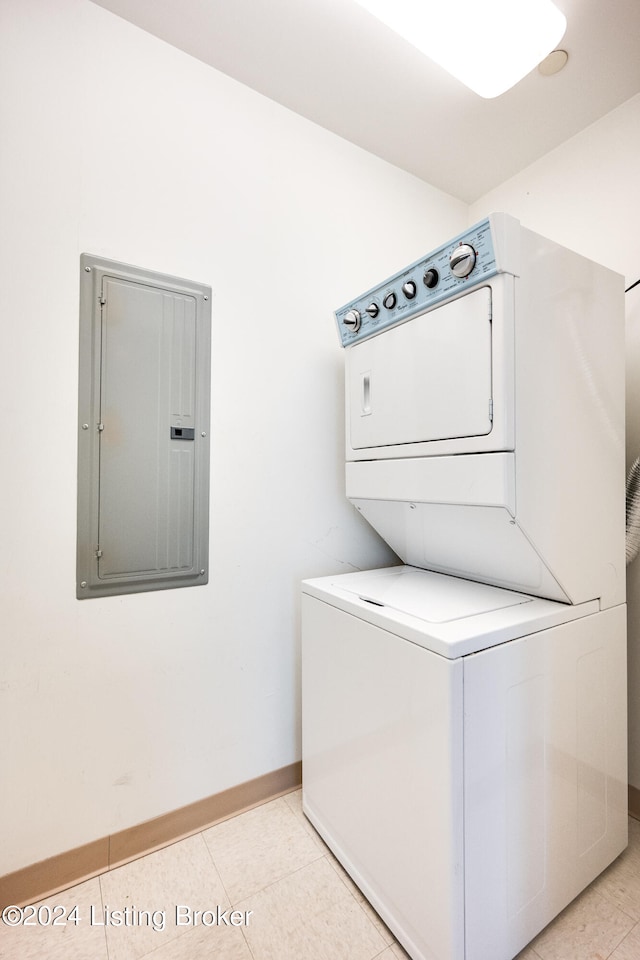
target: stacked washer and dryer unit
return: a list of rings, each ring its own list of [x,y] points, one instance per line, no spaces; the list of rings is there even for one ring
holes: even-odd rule
[[[335,312],[346,360],[347,497],[402,559],[404,565],[306,581],[302,587],[303,805],[306,814],[413,960],[510,960],[623,850],[627,842],[625,528],[624,507],[624,321],[622,277],[524,228],[510,216],[495,214]]]

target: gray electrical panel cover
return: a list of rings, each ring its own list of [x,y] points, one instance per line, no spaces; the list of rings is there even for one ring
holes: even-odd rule
[[[78,599],[203,584],[208,581],[208,541],[211,289],[206,286],[84,254],[80,266],[80,363],[79,386],[77,593]]]

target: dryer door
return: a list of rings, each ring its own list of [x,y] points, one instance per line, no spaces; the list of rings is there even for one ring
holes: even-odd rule
[[[355,449],[487,435],[492,430],[492,290],[487,285],[355,345],[347,350],[347,379],[351,445]]]

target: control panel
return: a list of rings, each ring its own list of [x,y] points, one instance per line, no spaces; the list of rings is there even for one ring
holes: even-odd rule
[[[448,298],[497,274],[499,270],[496,260],[490,220],[486,219],[338,310],[335,315],[342,346],[346,347],[392,326],[403,322]]]

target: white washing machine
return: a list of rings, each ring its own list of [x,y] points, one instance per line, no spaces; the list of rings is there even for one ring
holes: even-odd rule
[[[335,312],[346,355],[347,496],[401,557],[403,566],[306,581],[302,601],[303,807],[308,817],[414,960],[510,960],[626,847],[627,839],[625,557],[624,552],[624,341],[623,278],[527,230],[507,215],[494,215]]]

